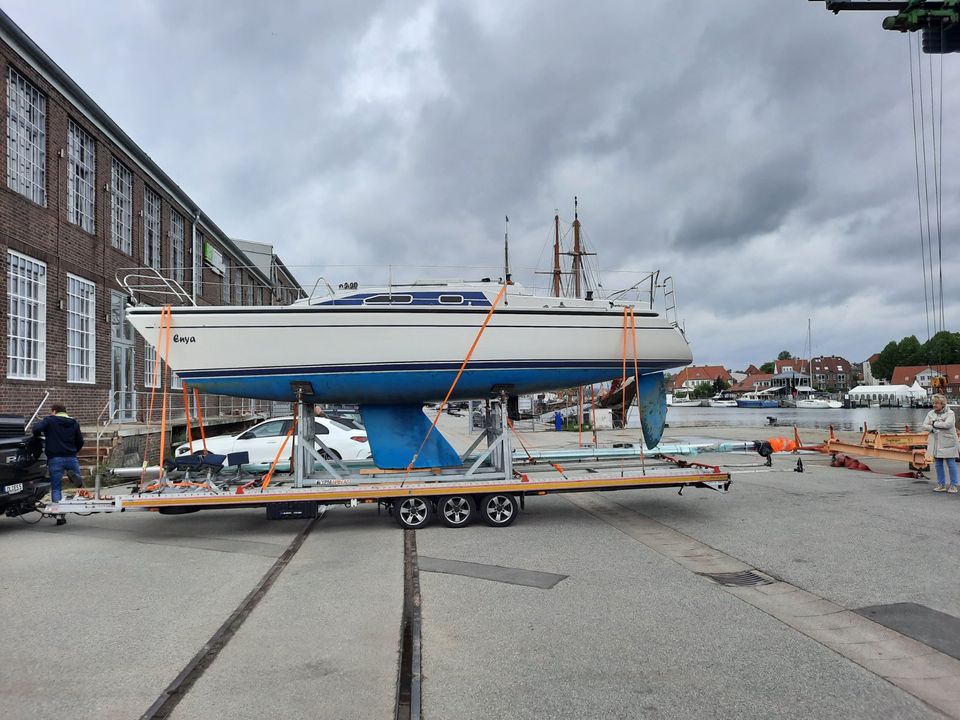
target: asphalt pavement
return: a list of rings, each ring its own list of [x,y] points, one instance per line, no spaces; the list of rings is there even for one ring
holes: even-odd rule
[[[514,526],[494,529],[478,523],[456,531],[436,525],[417,531],[421,604],[423,718],[931,718],[960,715],[926,678],[898,684],[879,666],[850,658],[861,645],[835,646],[779,607],[697,573],[697,561],[752,567],[784,591],[830,608],[829,615],[890,605],[924,609],[926,618],[960,619],[960,583],[955,560],[960,523],[960,496],[932,493],[930,481],[830,468],[823,456],[804,456],[805,473],[794,472],[796,456],[778,455],[769,469],[752,453],[726,453],[696,458],[731,470],[735,484],[727,495],[704,489],[653,489],[530,499]],[[267,521],[262,510],[234,509],[171,517],[146,512],[71,518],[64,527],[0,517],[0,608],[7,630],[0,659],[0,688],[4,718],[136,718],[142,716],[280,559],[307,521]],[[261,717],[394,718],[404,595],[404,536],[390,518],[368,507],[329,509],[171,713],[173,718]],[[951,671],[954,660],[908,637],[937,676]],[[537,448],[568,444],[575,433],[532,433],[523,438]],[[685,434],[740,439],[736,433],[684,429]]]

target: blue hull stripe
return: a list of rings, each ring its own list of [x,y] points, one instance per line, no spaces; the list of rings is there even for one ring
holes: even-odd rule
[[[203,369],[177,372],[182,379],[193,381],[214,378],[289,376],[305,374],[378,373],[389,372],[411,373],[416,372],[458,371],[462,362],[437,362],[431,363],[412,362],[408,363],[390,363],[278,367],[259,368]],[[622,361],[592,360],[579,361],[563,360],[556,361],[542,360],[512,360],[508,361],[475,361],[468,365],[468,370],[483,371],[501,370],[506,371],[524,371],[537,370],[551,373],[566,370],[616,370],[622,375]],[[642,366],[646,372],[684,365],[686,361],[676,360],[666,360],[654,362],[643,361]],[[632,367],[628,367],[628,374],[632,374]]]

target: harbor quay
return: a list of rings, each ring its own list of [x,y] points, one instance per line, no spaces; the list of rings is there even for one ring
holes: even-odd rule
[[[403,531],[377,506],[331,507],[319,520],[268,521],[259,509],[227,509],[174,516],[151,513],[115,513],[72,518],[59,528],[50,520],[0,519],[4,555],[0,607],[5,617],[33,618],[6,647],[0,685],[6,718],[263,717],[389,718],[413,707],[422,718],[927,718],[960,717],[960,578],[955,571],[960,498],[933,492],[930,478],[898,477],[906,468],[887,461],[868,461],[872,473],[831,467],[829,455],[776,453],[769,468],[752,450],[685,456],[732,473],[730,492],[669,488],[529,497],[517,522],[503,529],[476,523],[455,530],[436,523],[418,531]],[[669,427],[663,442],[752,441],[792,433],[792,428],[748,427]],[[520,438],[530,450],[577,447],[578,432],[524,431]],[[438,427],[461,451],[472,438],[462,418],[443,415]],[[628,442],[637,431],[599,431],[601,445]],[[191,664],[211,641],[218,649],[198,669]],[[822,430],[799,430],[804,445],[824,439]],[[411,641],[410,600],[418,606]]]

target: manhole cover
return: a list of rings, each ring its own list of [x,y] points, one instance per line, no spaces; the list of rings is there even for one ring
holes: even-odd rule
[[[701,575],[709,578],[725,586],[753,586],[771,584],[775,581],[752,570],[743,571],[726,573],[698,573]]]

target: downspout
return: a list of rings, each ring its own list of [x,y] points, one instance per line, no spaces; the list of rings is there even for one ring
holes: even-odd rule
[[[200,268],[202,274],[202,256],[198,253],[202,253],[202,249],[198,247],[198,242],[197,225],[199,218],[199,211],[195,211],[192,223],[192,249],[191,296],[195,306],[197,303],[197,285],[196,278],[198,265]]]

